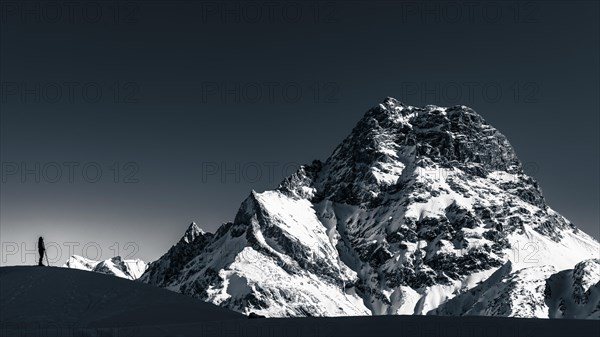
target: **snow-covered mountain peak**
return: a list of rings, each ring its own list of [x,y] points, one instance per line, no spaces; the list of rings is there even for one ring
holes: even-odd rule
[[[382,104],[368,111],[345,142],[356,142],[368,149],[372,146],[376,153],[381,153],[393,157],[401,152],[420,165],[427,164],[433,162],[446,166],[462,166],[466,163],[472,166],[478,166],[485,173],[489,171],[504,170],[515,174],[520,168],[520,164],[510,144],[502,134],[490,125],[478,114],[473,110],[465,106],[459,105],[448,108],[431,105],[420,107],[406,106],[392,99],[387,99]]]
[[[502,183],[507,186],[519,181],[528,187],[523,193],[539,205],[543,205],[543,197],[535,181],[524,174],[521,164],[507,139],[473,110],[465,106],[456,106],[448,108],[434,106],[418,107],[406,106],[391,97],[366,112],[365,116],[360,120],[350,134],[335,150],[325,163],[318,161],[303,167],[294,175],[284,181],[280,189],[293,195],[312,198],[315,203],[325,198],[354,205],[377,202],[398,191],[418,175],[444,175],[452,171],[469,179],[482,178],[499,171],[507,173],[515,181]]]
[[[575,266],[580,261],[596,257],[600,251],[599,243],[547,206],[536,181],[527,175],[508,140],[473,110],[467,107],[409,106],[387,97],[382,103],[367,111],[350,133],[324,162],[316,160],[284,179],[276,190],[259,193],[253,191],[241,205],[233,222],[222,225],[215,233],[198,236],[190,245],[184,239],[149,267],[142,280],[246,313],[253,312],[268,316],[342,315],[428,313],[482,283],[489,289],[506,289],[514,310],[491,303],[482,304],[485,314],[522,316],[547,314],[552,317],[553,304],[542,305],[545,280]],[[587,290],[595,278],[583,276],[575,282]],[[519,297],[523,290],[531,295],[532,301]],[[582,270],[595,270],[593,264],[586,263]],[[519,312],[521,304],[529,306]]]
[[[72,255],[68,259],[63,266],[64,267],[83,270],[87,270],[91,271],[99,262],[100,261],[96,261],[85,258],[78,255]]]

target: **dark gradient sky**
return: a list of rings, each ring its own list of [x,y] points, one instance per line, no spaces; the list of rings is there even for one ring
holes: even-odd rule
[[[389,95],[411,105],[469,105],[507,136],[530,173],[539,181],[549,205],[587,232],[599,239],[599,7],[596,1],[500,2],[394,2],[360,1],[296,3],[246,2],[124,2],[116,9],[113,2],[97,2],[96,8],[77,1],[50,7],[44,2],[6,2],[2,3],[0,34],[0,79],[2,83],[0,131],[2,171],[0,224],[3,264],[33,263],[34,256],[23,249],[33,249],[38,234],[61,246],[60,261],[68,258],[70,241],[80,244],[72,252],[94,258],[96,242],[104,259],[113,255],[118,243],[119,253],[153,261],[171,246],[193,220],[210,232],[234,217],[238,207],[252,189],[259,191],[273,188],[299,164],[326,158],[366,111]],[[30,172],[21,183],[23,168],[41,173],[39,184]],[[103,170],[98,182],[92,183],[97,165]],[[57,165],[63,173],[54,183]],[[73,169],[73,182],[69,182],[69,164]],[[127,242],[136,242],[138,250],[126,246]],[[20,252],[10,254],[16,242]],[[115,176],[115,162],[120,174]]]

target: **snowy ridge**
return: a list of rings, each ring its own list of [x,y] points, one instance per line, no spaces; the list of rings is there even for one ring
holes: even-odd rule
[[[84,258],[77,255],[72,255],[65,263],[65,264],[61,267],[95,272],[111,275],[126,279],[135,280],[141,277],[148,267],[145,262],[139,259],[131,260],[124,260],[119,256],[114,257],[103,261],[96,261]]]
[[[545,303],[544,298],[544,294],[546,286],[546,281],[555,271],[552,266],[544,266],[542,267],[531,267],[522,269],[507,275],[497,282],[486,285],[488,289],[480,290],[482,289],[471,290],[470,293],[477,292],[477,300],[471,307],[464,311],[464,304],[463,305],[463,311],[457,312],[449,309],[461,300],[466,295],[460,295],[447,302],[437,309],[439,313],[465,315],[499,316],[512,317],[529,317],[548,318],[548,308]],[[472,295],[467,297],[472,299],[476,297]]]
[[[561,271],[573,269],[580,261],[598,258],[600,251],[598,242],[547,206],[537,182],[527,175],[507,139],[473,110],[464,106],[444,108],[435,106],[417,107],[407,106],[392,98],[388,98],[367,112],[348,136],[325,162],[317,161],[302,167],[273,191],[253,192],[242,204],[233,222],[222,225],[215,233],[185,234],[182,240],[157,261],[151,264],[141,281],[167,288],[245,313],[255,312],[267,316],[324,316],[400,314],[469,314],[526,317],[552,317],[553,303],[545,304],[546,281]],[[596,268],[586,264],[585,272],[576,272],[579,298],[596,298],[590,285],[595,280]],[[494,301],[498,292],[506,295],[495,302],[476,303],[472,289]],[[461,295],[460,310],[443,306]]]
[[[553,266],[538,266],[525,268],[511,272],[511,262],[507,263],[497,275],[465,293],[459,295],[429,313],[443,315],[471,315],[520,317],[598,319],[600,314],[600,259],[590,259],[578,263],[574,268],[556,272]]]

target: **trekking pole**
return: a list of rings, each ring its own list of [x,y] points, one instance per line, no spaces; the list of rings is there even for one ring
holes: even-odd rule
[[[46,258],[47,264],[49,267],[50,265],[47,255],[47,252],[45,247],[45,243],[44,246],[44,254]]]

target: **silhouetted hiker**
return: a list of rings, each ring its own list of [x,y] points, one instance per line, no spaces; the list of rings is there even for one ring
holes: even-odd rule
[[[40,256],[39,259],[39,266],[44,266],[43,262],[43,258],[45,253],[45,247],[44,242],[42,237],[39,237],[38,244],[38,251]]]

